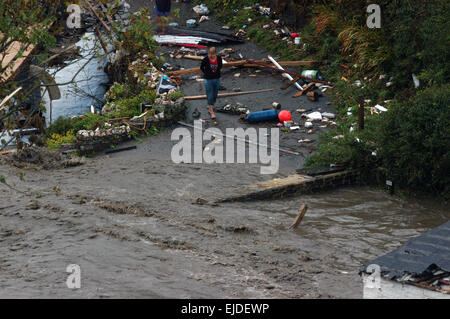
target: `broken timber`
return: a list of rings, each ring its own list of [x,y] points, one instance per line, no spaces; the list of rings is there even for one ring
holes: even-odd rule
[[[218,94],[218,97],[223,97],[241,95],[248,94],[261,93],[266,92],[273,91],[273,89],[264,89],[262,90],[249,91],[241,92],[224,93]],[[192,100],[201,99],[205,99],[208,97],[205,95],[199,95],[197,96],[188,96],[183,98],[186,100]]]
[[[301,96],[306,92],[312,88],[315,84],[316,83],[312,82],[308,84],[303,90],[299,92],[292,96],[295,98]]]
[[[110,28],[106,23],[95,10],[93,6],[90,4],[88,0],[84,0],[84,2],[88,5],[90,10],[94,13],[97,18],[109,33],[111,33],[111,29]]]
[[[298,227],[300,224],[302,220],[305,215],[308,208],[306,204],[303,204],[300,209],[299,208],[298,214],[294,222],[290,227],[290,228],[294,229]]]
[[[327,82],[317,80],[304,77],[299,74],[293,72],[285,71],[287,70],[282,71],[267,64],[266,60],[257,61],[253,60],[240,60],[228,62],[223,64],[223,68],[238,67],[238,66],[249,67],[262,67],[292,75],[292,76],[301,78],[311,82],[316,82],[328,85],[330,84]],[[167,73],[171,76],[179,76],[196,73],[200,73],[202,69],[198,68],[194,68],[175,71]],[[282,66],[293,66],[302,61],[282,61],[277,63]]]
[[[295,78],[282,86],[281,89],[284,90],[288,88],[295,83],[301,79],[298,77]]]

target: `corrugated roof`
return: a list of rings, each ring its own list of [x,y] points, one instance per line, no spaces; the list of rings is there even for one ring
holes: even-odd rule
[[[433,264],[446,272],[450,272],[450,221],[417,237],[411,239],[401,247],[366,264],[362,267],[361,271],[365,272],[368,265],[376,264],[380,266],[382,275],[390,279],[401,276],[406,273],[416,275],[422,274]]]

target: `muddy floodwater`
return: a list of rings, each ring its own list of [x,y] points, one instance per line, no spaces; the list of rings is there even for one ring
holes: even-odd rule
[[[214,205],[212,201],[234,192],[241,186],[272,178],[260,174],[258,165],[242,164],[173,164],[170,158],[170,129],[157,136],[128,144],[137,146],[136,150],[88,159],[86,165],[50,171],[28,170],[0,166],[0,171],[12,186],[25,194],[0,186],[0,297],[101,298],[335,298],[362,298],[362,284],[358,272],[361,265],[400,246],[409,239],[449,220],[449,211],[437,204],[392,197],[384,192],[364,187],[345,188],[311,195],[300,195],[288,199]],[[66,266],[77,263],[81,268],[81,290],[71,290],[66,287]],[[309,209],[300,227],[296,231],[288,229],[302,203],[308,203]],[[292,173],[292,167],[283,164],[278,177]]]
[[[450,220],[449,210],[444,205],[424,200],[393,197],[382,191],[364,187],[350,187],[309,195],[301,195],[279,200],[214,204],[214,200],[234,194],[243,186],[292,174],[304,164],[304,158],[312,151],[301,147],[297,141],[306,137],[315,141],[320,130],[311,135],[300,132],[281,134],[280,145],[302,153],[301,157],[281,153],[279,173],[272,175],[261,175],[258,164],[174,164],[170,155],[174,143],[171,138],[172,127],[158,135],[127,143],[119,147],[138,146],[133,150],[109,155],[99,154],[81,166],[48,170],[0,165],[0,175],[4,175],[12,189],[0,183],[0,298],[324,298],[361,298],[363,285],[358,273],[361,265],[400,246],[409,239]],[[283,83],[279,74],[261,73],[250,79],[251,70],[240,70],[241,77],[235,78],[232,70],[223,73],[223,85],[230,91],[235,88],[248,89],[275,88],[274,92],[230,98],[222,103],[242,102],[253,112],[277,102],[294,113],[299,108],[332,112],[328,96],[323,96],[317,103],[309,102],[304,96],[295,101],[291,96],[297,91],[292,87],[284,91],[279,89]],[[73,264],[79,265],[81,270],[81,290],[68,289],[66,267]],[[235,48],[247,57],[259,59],[268,54],[250,42]],[[219,129],[241,126],[236,117],[217,113]],[[204,93],[203,85],[194,81],[185,80],[182,89],[186,95]],[[295,230],[288,229],[304,202],[309,208],[299,228]],[[195,108],[200,108],[203,118],[208,114],[204,100],[189,102],[187,122],[192,123],[190,115]],[[191,17],[188,4],[175,4],[183,7],[180,21]],[[220,27],[211,19],[200,26],[207,29]],[[149,1],[132,1],[134,11]],[[183,62],[185,68],[197,66],[199,61]],[[182,62],[169,60],[174,66]]]

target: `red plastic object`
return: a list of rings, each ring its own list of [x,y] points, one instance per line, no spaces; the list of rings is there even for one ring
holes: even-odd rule
[[[291,113],[288,111],[285,110],[281,111],[278,115],[278,117],[281,123],[283,123],[285,121],[290,121],[292,117]]]
[[[298,37],[298,34],[297,33],[293,33],[292,32],[291,37],[294,38]]]

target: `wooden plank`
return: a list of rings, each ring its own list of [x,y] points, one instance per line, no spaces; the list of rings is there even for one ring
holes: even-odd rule
[[[0,155],[5,155],[9,154],[13,152],[12,148],[11,150],[0,151]]]
[[[292,72],[285,70],[282,71],[265,63],[265,61],[243,60],[234,61],[223,64],[223,68],[233,67],[233,66],[256,67],[262,67],[270,69],[278,72],[285,73],[292,75],[292,76],[301,78],[311,82],[315,82],[327,85],[330,85],[330,83],[323,81],[318,80],[305,77],[298,73]],[[181,70],[177,71],[169,72],[169,75],[174,76],[178,76],[190,74],[197,73],[201,72],[200,68],[192,68],[190,69]],[[284,62],[277,62],[283,66],[286,61]]]
[[[2,109],[3,105],[17,93],[23,88],[21,87],[18,88],[12,93],[3,99],[1,103],[0,104],[0,110]]]
[[[290,228],[294,229],[298,227],[300,224],[302,220],[306,213],[307,209],[308,208],[306,204],[303,204],[300,209],[299,208],[298,214],[294,222],[290,227]]]
[[[301,79],[298,77],[296,78],[295,78],[282,86],[281,89],[284,90],[288,88]]]
[[[26,60],[34,49],[36,47],[30,44],[25,50],[22,54],[22,57],[15,59],[22,48],[22,43],[15,41],[5,52],[6,56],[3,58],[2,53],[0,53],[0,60],[3,59],[2,69],[6,69],[0,77],[1,80],[7,82],[11,77],[11,76],[15,74],[21,66]]]
[[[232,96],[249,94],[260,93],[266,92],[273,91],[273,89],[265,89],[263,90],[248,91],[242,92],[224,93],[218,94],[218,97],[223,97]],[[188,96],[183,98],[186,100],[192,100],[201,99],[205,99],[208,97],[205,95],[199,95],[197,96]]]
[[[305,93],[315,85],[315,83],[311,82],[313,83],[309,83],[303,90],[299,92],[294,95],[293,94],[293,98],[295,98],[301,96]]]
[[[330,83],[323,81],[306,77],[305,77],[300,74],[295,72],[291,72],[283,69],[283,70],[277,68],[272,66],[265,63],[262,63],[258,61],[249,60],[250,63],[253,63],[265,68],[273,70],[284,74],[284,73],[289,74],[289,75],[298,77],[307,81],[321,83],[321,84],[330,85]]]
[[[204,57],[202,56],[189,55],[185,55],[181,58],[184,58],[189,59],[196,60],[200,61],[204,59]]]
[[[179,76],[188,74],[197,73],[201,72],[201,70],[198,66],[198,68],[194,68],[176,71],[171,72],[167,73],[171,76]],[[243,61],[236,61],[225,63],[223,64],[223,68],[228,68],[236,66],[241,66],[248,62],[245,60],[241,60]]]
[[[308,61],[287,61],[277,62],[282,66],[289,66],[293,67],[300,66],[314,66],[314,65],[323,63],[323,61],[315,60],[312,60]],[[265,59],[264,59],[260,61],[263,62],[269,62],[269,60]]]
[[[252,67],[260,67],[260,65],[252,63],[251,63],[247,60],[239,60],[237,61],[233,61],[226,63],[223,64],[223,67],[226,68],[237,66]],[[190,68],[192,69],[188,69],[170,72],[169,75],[172,75],[177,76],[201,72],[200,68]],[[289,64],[289,61],[285,62],[279,62],[280,65],[285,65],[286,63]],[[264,60],[261,60],[256,62],[264,63],[266,61]]]

